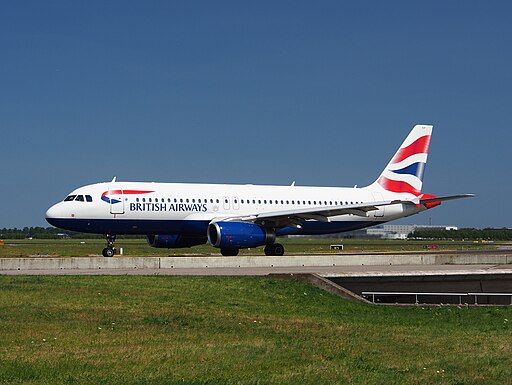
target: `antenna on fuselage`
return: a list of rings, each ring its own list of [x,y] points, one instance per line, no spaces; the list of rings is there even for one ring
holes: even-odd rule
[[[112,183],[116,182],[116,176],[114,176],[111,182]]]
[[[292,187],[295,186],[295,182],[294,180],[291,184]]]

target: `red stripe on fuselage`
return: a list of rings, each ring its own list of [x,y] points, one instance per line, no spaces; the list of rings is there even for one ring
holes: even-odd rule
[[[111,190],[103,193],[102,196],[104,196],[108,194],[117,194],[115,195],[122,194],[145,194],[155,192],[153,191],[134,190]]]
[[[392,159],[391,163],[397,163],[407,158],[412,155],[426,153],[428,153],[428,151],[431,135],[427,135],[417,139],[416,141],[412,143],[408,146],[404,148],[399,149],[399,150]]]

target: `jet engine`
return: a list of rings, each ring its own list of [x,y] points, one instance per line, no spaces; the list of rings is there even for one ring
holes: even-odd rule
[[[215,222],[208,225],[208,241],[212,246],[224,249],[233,249],[257,247],[260,246],[274,243],[276,236],[275,232],[253,223],[237,222]]]

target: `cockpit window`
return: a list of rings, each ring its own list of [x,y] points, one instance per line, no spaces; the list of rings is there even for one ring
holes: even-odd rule
[[[63,200],[66,202],[70,201],[89,202],[93,202],[92,196],[90,195],[69,195]]]

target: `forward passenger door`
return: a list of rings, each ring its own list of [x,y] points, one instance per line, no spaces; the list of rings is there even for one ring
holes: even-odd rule
[[[124,197],[123,190],[119,188],[109,188],[109,192],[108,194],[110,201],[110,213],[113,214],[124,214]]]

